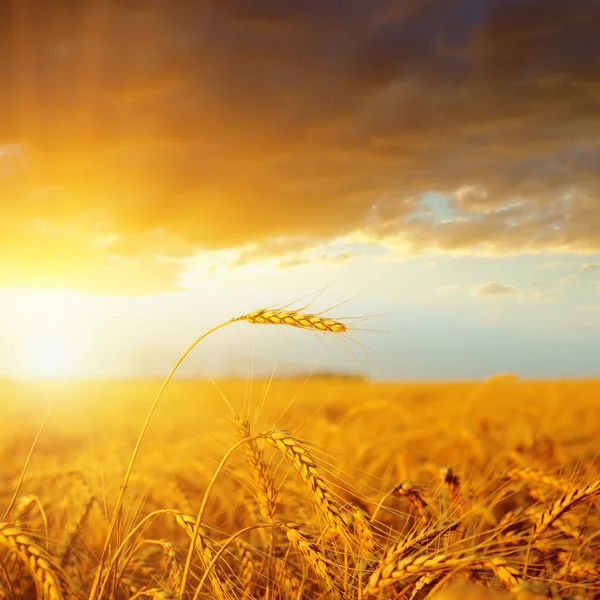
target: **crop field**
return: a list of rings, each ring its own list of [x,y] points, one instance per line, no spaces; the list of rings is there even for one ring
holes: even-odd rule
[[[129,459],[159,381],[0,383],[0,419],[3,424],[0,467],[2,512],[7,511],[0,529],[0,598],[243,598],[296,599],[305,598],[600,598],[600,383],[592,381],[528,382],[507,375],[472,383],[383,384],[342,377],[172,382],[166,389],[142,443],[105,555],[101,557]],[[33,449],[22,484],[11,502],[33,442],[52,404],[52,409]]]

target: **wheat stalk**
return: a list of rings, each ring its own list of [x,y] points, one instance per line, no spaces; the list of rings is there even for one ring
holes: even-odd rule
[[[245,321],[252,323],[275,324],[282,324],[324,332],[341,333],[347,331],[347,327],[341,322],[321,316],[287,310],[260,309],[251,313],[232,318],[210,329],[197,338],[182,354],[171,369],[162,384],[149,410],[133,450],[119,493],[109,526],[107,534],[90,592],[89,600],[95,600],[98,589],[102,587],[101,583],[104,567],[104,562],[108,552],[114,531],[123,505],[125,493],[137,456],[153,415],[165,390],[178,368],[184,360],[197,345],[210,334],[234,322]],[[194,542],[194,537],[192,537],[180,588],[180,596],[184,593],[189,571]]]

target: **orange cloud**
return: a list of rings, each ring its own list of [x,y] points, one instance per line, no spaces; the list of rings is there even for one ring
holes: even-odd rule
[[[2,285],[55,285],[112,291],[166,289],[175,285],[182,262],[201,252],[251,247],[271,247],[271,257],[283,255],[271,240],[303,240],[299,247],[310,248],[350,234],[406,253],[423,251],[507,253],[552,250],[587,252],[600,251],[600,145],[596,102],[600,89],[596,57],[600,38],[592,25],[600,10],[595,0],[583,0],[575,14],[562,0],[534,0],[525,4],[495,0],[454,5],[424,0],[397,4],[339,0],[304,2],[225,0],[202,2],[154,2],[143,0],[62,3],[51,0],[35,6],[19,1],[0,10],[0,74],[6,94],[0,96],[0,237]],[[441,215],[421,200],[427,190],[447,195],[453,216]],[[297,253],[287,264],[303,262]]]

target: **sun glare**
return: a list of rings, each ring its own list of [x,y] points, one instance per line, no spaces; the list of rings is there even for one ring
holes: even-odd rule
[[[67,378],[76,375],[76,356],[73,348],[66,342],[57,337],[56,338],[40,336],[39,340],[32,340],[30,351],[31,361],[30,370],[32,378]]]
[[[77,347],[71,318],[76,310],[75,295],[69,292],[55,291],[32,291],[26,298],[27,332],[25,336],[25,354],[27,377],[35,379],[44,379],[69,378],[80,375]]]

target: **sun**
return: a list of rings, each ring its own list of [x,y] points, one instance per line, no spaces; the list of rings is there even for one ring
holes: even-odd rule
[[[67,340],[61,339],[59,335],[55,335],[45,337],[41,334],[38,339],[30,340],[30,373],[33,378],[55,379],[56,378],[68,378],[76,375],[76,354],[74,349]]]
[[[58,291],[45,291],[39,290],[25,295],[24,310],[26,317],[26,324],[22,342],[24,350],[24,367],[28,378],[39,379],[54,379],[71,378],[80,375],[81,362],[79,358],[82,341],[73,322],[73,316],[77,311],[74,296],[68,292]]]

